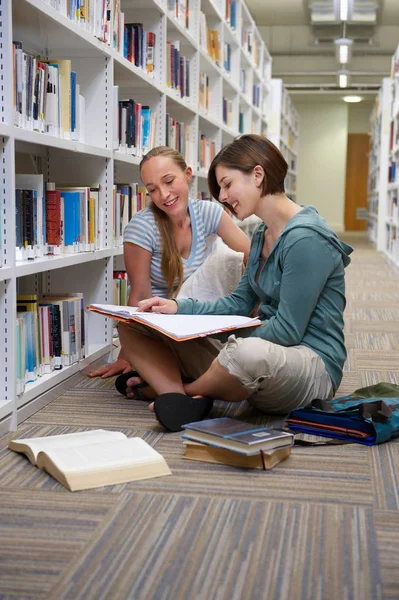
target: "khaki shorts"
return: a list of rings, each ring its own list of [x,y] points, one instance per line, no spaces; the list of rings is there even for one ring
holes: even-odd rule
[[[322,359],[314,351],[303,345],[285,347],[257,338],[239,338],[232,334],[224,345],[215,335],[181,342],[177,342],[152,329],[137,323],[127,324],[120,323],[118,327],[127,327],[146,335],[162,340],[165,345],[170,348],[179,364],[182,375],[196,379],[202,375],[216,358],[221,366],[225,367],[232,376],[236,377],[248,392],[248,403],[267,413],[285,414],[296,408],[309,404],[314,399],[331,399],[334,393],[332,383]]]

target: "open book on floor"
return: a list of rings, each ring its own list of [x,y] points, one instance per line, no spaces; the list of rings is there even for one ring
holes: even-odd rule
[[[265,470],[269,470],[290,456],[292,447],[291,445],[264,452],[258,452],[252,455],[246,455],[230,450],[223,448],[215,447],[192,441],[185,440],[185,453],[184,457],[187,459],[229,465],[244,468],[257,468]]]
[[[243,316],[227,315],[182,315],[178,314],[174,315],[143,312],[137,312],[137,307],[122,306],[114,305],[92,304],[87,307],[91,311],[99,313],[105,316],[127,322],[135,321],[148,326],[160,332],[177,341],[182,341],[236,329],[261,325],[261,321],[257,318],[252,318]]]
[[[87,489],[172,474],[164,458],[147,443],[139,437],[129,438],[121,432],[101,430],[83,432],[35,438],[15,439],[10,442],[8,448],[13,451],[26,454],[32,464],[47,472],[63,485],[72,491]]]
[[[288,432],[257,425],[226,417],[209,419],[184,425],[184,431],[182,438],[191,442],[197,442],[218,448],[222,448],[247,456],[253,456],[261,451],[265,453],[283,447],[292,447],[294,440],[294,435]]]

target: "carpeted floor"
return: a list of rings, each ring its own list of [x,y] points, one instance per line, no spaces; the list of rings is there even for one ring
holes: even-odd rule
[[[0,599],[99,599],[214,600],[353,599],[399,598],[399,441],[370,448],[359,445],[309,447],[295,447],[290,458],[267,473],[184,460],[180,434],[163,434],[143,403],[128,400],[116,392],[111,381],[93,381],[83,377],[74,387],[20,425],[17,432],[0,439]],[[143,437],[166,457],[173,476],[73,493],[30,464],[24,457],[6,449],[10,437],[28,437],[63,433],[101,427]],[[378,381],[399,382],[399,273],[360,236],[344,238],[357,248],[347,274],[346,340],[349,354],[339,396]],[[254,422],[271,423],[265,415],[253,413],[245,403],[238,406],[216,404],[213,414],[245,417]]]

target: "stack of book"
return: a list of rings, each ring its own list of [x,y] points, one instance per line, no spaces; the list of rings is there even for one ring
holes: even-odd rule
[[[218,463],[248,468],[259,468],[265,470],[271,469],[280,462],[289,457],[294,439],[293,435],[285,431],[259,426],[230,418],[224,417],[185,424],[182,436],[185,443],[185,458],[195,460]]]

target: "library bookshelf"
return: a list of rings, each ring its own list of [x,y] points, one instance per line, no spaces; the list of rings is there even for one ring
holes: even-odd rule
[[[382,223],[381,227],[384,232],[383,249],[388,257],[397,266],[399,266],[399,212],[398,208],[399,182],[398,168],[399,164],[399,45],[392,58],[391,65],[391,92],[389,134],[388,166],[386,170],[386,175],[388,180],[385,207],[385,211],[382,215]]]
[[[117,14],[106,33],[98,34],[98,14],[92,13],[103,1],[82,2],[87,12],[66,15],[68,3],[60,0],[0,0],[1,90],[0,125],[1,178],[0,319],[0,433],[11,429],[54,398],[73,376],[112,348],[112,322],[92,314],[87,315],[86,357],[70,365],[50,372],[25,385],[23,393],[16,394],[17,345],[15,328],[18,294],[82,293],[86,304],[112,302],[112,282],[114,265],[120,263],[122,256],[121,238],[114,242],[114,185],[139,181],[138,165],[145,146],[141,139],[132,145],[121,139],[117,116],[121,99],[132,99],[153,114],[151,145],[169,144],[182,149],[194,173],[191,193],[193,197],[208,195],[206,171],[213,154],[243,132],[268,133],[268,109],[271,84],[271,58],[243,0],[112,0],[110,14]],[[97,186],[101,191],[103,217],[100,248],[49,255],[45,252],[35,257],[20,256],[16,251],[16,181],[18,174],[42,174],[43,181],[65,186]],[[44,130],[35,125],[35,117],[23,116],[22,126],[16,111],[14,70],[16,49],[14,41],[19,42],[23,52],[39,61],[70,62],[80,88],[75,97],[81,130],[78,137],[61,132],[60,120],[58,135],[45,124]],[[134,22],[129,33],[140,23],[139,30],[152,33],[151,70],[145,62],[138,66],[126,53],[123,40],[126,24]],[[170,50],[172,46],[180,59],[179,85],[170,80]],[[200,96],[200,78],[206,89],[206,95]],[[177,122],[179,126],[179,137],[173,128]],[[201,139],[208,150],[202,154]],[[214,31],[210,41],[207,29]]]
[[[384,77],[370,115],[370,140],[368,186],[368,220],[367,229],[369,238],[375,245],[378,251],[386,250],[386,236],[390,220],[387,221],[388,211],[388,203],[393,190],[392,186],[388,182],[387,175],[388,171],[391,122],[392,80]]]
[[[299,115],[293,104],[290,96],[281,79],[272,78],[271,83],[271,91],[268,98],[268,108],[269,122],[268,137],[280,150],[287,161],[289,166],[288,172],[285,183],[285,192],[292,200],[296,201],[297,160],[298,156],[299,134]]]

